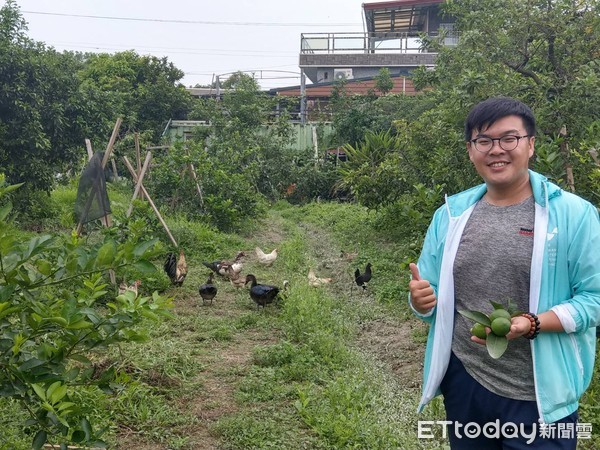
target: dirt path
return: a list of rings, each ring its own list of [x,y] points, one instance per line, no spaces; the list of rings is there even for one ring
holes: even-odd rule
[[[415,388],[421,384],[422,365],[424,354],[424,344],[415,342],[415,334],[424,333],[426,326],[418,319],[402,320],[382,315],[373,321],[362,324],[356,344],[365,353],[385,363],[387,367],[403,381],[406,387]],[[354,287],[354,293],[349,301],[358,301],[375,302],[373,296],[368,293],[365,295],[353,286],[353,272],[359,266],[341,257],[341,250],[332,245],[331,240],[327,234],[311,225],[301,224],[306,233],[309,242],[315,256],[325,267],[330,269],[332,276],[337,281],[331,288],[340,295],[349,296],[350,286]]]
[[[201,353],[203,369],[192,382],[200,386],[195,393],[184,398],[176,397],[172,400],[174,408],[191,419],[189,423],[172,430],[175,435],[186,436],[187,442],[180,448],[202,450],[225,448],[213,428],[218,420],[240,412],[240,406],[235,397],[236,387],[251,367],[253,350],[256,346],[276,343],[281,337],[277,330],[266,330],[260,327],[249,327],[236,331],[230,340],[216,340],[208,345],[192,325],[186,325],[185,332],[186,347],[193,343],[189,351]],[[406,382],[406,387],[414,387],[420,382],[421,362],[423,358],[423,345],[414,343],[413,335],[415,328],[421,326],[417,321],[401,321],[381,314],[376,320],[362,324],[356,344],[360,350],[377,359]],[[331,277],[335,280],[328,288],[335,295],[348,297],[349,301],[375,302],[373,295],[360,293],[354,288],[354,296],[350,297],[350,288],[353,284],[354,264],[340,257],[340,249],[333,244],[327,233],[311,225],[302,223],[297,225],[305,236],[309,253],[308,258],[319,276]],[[177,317],[185,318],[201,313],[208,320],[227,320],[233,322],[244,316],[255,313],[245,290],[236,290],[223,280],[219,280],[219,292],[213,306],[201,306],[195,294],[178,295],[174,312]],[[165,444],[149,444],[140,434],[124,429],[119,437],[119,449],[149,450],[173,448]],[[281,221],[277,219],[269,222],[254,239],[276,245],[285,239]],[[193,268],[185,283],[196,283],[206,277],[204,268]]]

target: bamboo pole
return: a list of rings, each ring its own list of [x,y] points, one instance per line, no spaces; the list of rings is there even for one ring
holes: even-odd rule
[[[194,167],[192,163],[188,163],[188,167],[191,173],[193,179],[195,183],[197,191],[199,195],[201,204],[203,207],[203,194],[197,178],[197,175]]]
[[[168,227],[154,203],[143,185],[140,185],[140,188],[146,197],[155,213],[163,226],[172,243],[173,243],[175,247],[179,247],[176,241],[172,235]],[[137,175],[134,169],[128,160],[126,156],[123,157],[126,166],[130,172],[131,176],[133,177],[135,182],[137,182]]]
[[[119,177],[115,160],[114,158],[111,158],[112,169],[114,174],[115,180],[118,181],[119,179]]]
[[[135,148],[136,152],[137,172],[138,176],[141,172],[142,163],[141,160],[141,152],[139,138],[139,133],[135,132],[134,136]],[[140,199],[144,200],[144,194],[140,191],[139,195]]]
[[[136,198],[139,195],[141,186],[142,186],[143,178],[149,166],[151,159],[151,153],[152,152],[148,151],[142,168],[139,173],[136,183],[135,189],[127,211],[126,213],[126,217],[130,217],[133,209],[133,203]]]
[[[120,126],[122,122],[122,118],[118,117],[114,126],[112,134],[106,149],[105,152],[102,162],[102,167],[104,168],[105,167],[112,152],[114,144],[116,140]]]
[[[90,161],[92,159],[93,155],[93,151],[90,140],[86,138],[85,141],[87,151],[88,155],[88,161]]]

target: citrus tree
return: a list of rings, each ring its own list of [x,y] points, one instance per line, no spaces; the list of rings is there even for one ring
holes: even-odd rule
[[[0,181],[0,298],[0,396],[19,400],[31,418],[23,425],[32,436],[32,447],[39,450],[45,442],[64,445],[71,443],[101,446],[100,433],[88,419],[90,413],[76,392],[83,386],[109,386],[113,373],[95,374],[94,355],[119,342],[143,340],[145,336],[137,327],[144,318],[155,319],[166,314],[170,299],[159,296],[156,292],[150,297],[140,296],[129,290],[117,297],[104,280],[103,274],[110,269],[117,270],[132,264],[140,272],[155,271],[154,266],[147,260],[157,252],[157,240],[143,241],[144,231],[140,224],[130,226],[127,238],[119,239],[108,235],[95,245],[88,245],[74,234],[67,236],[38,235],[27,237],[15,231],[8,221],[12,206],[4,197],[20,186],[7,185],[2,175]]]

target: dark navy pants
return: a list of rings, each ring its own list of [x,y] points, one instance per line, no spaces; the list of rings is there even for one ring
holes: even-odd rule
[[[469,375],[458,358],[452,353],[448,369],[442,382],[441,387],[448,421],[452,421],[447,430],[452,450],[513,450],[530,448],[547,450],[575,450],[577,443],[576,435],[577,411],[550,426],[545,437],[540,436],[539,417],[535,401],[520,401],[496,395],[482,386]],[[496,429],[501,429],[503,424],[514,423],[518,428],[523,427],[524,433],[516,432],[510,428],[506,428],[505,433],[500,432],[498,437],[494,436]],[[536,433],[533,442],[527,443],[532,435],[535,426]],[[455,422],[464,426],[456,431]],[[465,430],[464,425],[473,424]],[[500,424],[495,428],[489,424]],[[484,426],[488,433],[483,433]]]

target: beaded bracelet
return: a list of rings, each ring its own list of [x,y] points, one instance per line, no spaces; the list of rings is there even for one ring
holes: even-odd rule
[[[538,316],[533,313],[529,312],[520,315],[526,318],[530,321],[530,330],[527,334],[523,335],[526,339],[532,340],[536,338],[540,331],[540,322]]]

